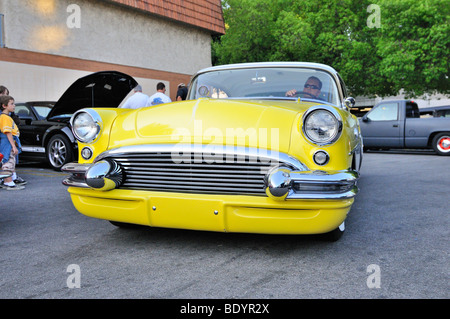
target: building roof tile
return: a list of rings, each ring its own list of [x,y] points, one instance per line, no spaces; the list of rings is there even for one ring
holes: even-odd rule
[[[110,0],[110,1],[137,9],[155,14],[164,17],[208,30],[215,34],[225,34],[225,28],[222,9],[220,0],[145,0]]]

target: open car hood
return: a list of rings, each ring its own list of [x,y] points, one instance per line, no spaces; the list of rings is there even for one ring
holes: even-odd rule
[[[78,79],[68,88],[56,103],[48,115],[47,119],[60,115],[66,114],[70,115],[83,108],[92,107],[118,107],[123,100],[136,85],[138,84],[134,78],[126,74],[115,71],[100,71]]]

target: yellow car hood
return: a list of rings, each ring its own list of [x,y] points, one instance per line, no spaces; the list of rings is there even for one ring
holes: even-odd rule
[[[316,103],[307,102],[264,100],[232,100],[201,99],[197,100],[177,102],[139,109],[119,116],[114,124],[111,134],[111,148],[132,144],[137,144],[135,138],[140,139],[139,144],[167,144],[186,143],[224,145],[233,145],[249,147],[258,147],[288,152],[291,138],[292,129],[298,128],[298,118],[308,108]]]

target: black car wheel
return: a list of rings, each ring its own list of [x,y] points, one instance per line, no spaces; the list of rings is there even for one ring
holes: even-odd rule
[[[69,162],[73,161],[73,156],[74,152],[72,148],[71,144],[68,138],[62,134],[58,134],[51,137],[51,138],[46,148],[46,154],[47,160],[51,167],[56,170],[61,170],[62,166]]]

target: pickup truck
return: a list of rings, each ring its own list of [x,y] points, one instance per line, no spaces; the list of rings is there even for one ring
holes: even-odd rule
[[[450,156],[450,118],[440,117],[420,118],[420,114],[418,106],[414,101],[408,100],[382,101],[372,108],[373,109],[362,117],[360,123],[361,133],[363,137],[364,149],[391,149],[396,148],[419,149],[427,148],[432,149],[439,155],[443,155]]]

